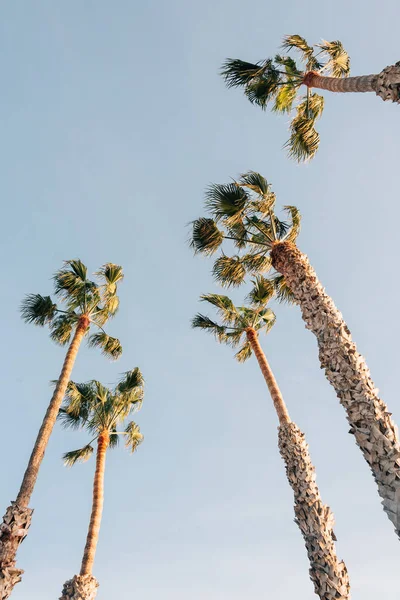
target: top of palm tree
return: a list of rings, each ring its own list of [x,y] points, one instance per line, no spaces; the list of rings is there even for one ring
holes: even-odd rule
[[[275,313],[265,305],[275,292],[273,286],[268,287],[268,281],[261,277],[256,281],[253,289],[247,298],[249,306],[235,306],[230,298],[224,295],[212,294],[201,295],[201,299],[216,307],[219,323],[200,313],[192,319],[192,328],[200,328],[214,334],[218,341],[234,347],[241,346],[234,357],[240,362],[247,360],[252,355],[252,348],[246,336],[246,331],[252,329],[258,332],[263,331],[268,332],[275,322]]]
[[[105,432],[109,434],[109,447],[117,447],[120,435],[124,438],[126,447],[133,453],[144,438],[137,424],[133,421],[126,421],[130,415],[140,409],[143,401],[144,392],[143,387],[144,382],[140,369],[136,368],[131,371],[127,372],[115,387],[111,390],[95,380],[84,383],[77,383],[70,381],[67,390],[63,403],[59,413],[59,418],[65,427],[76,429],[86,429],[92,437],[91,441],[80,449],[68,452],[63,457],[66,465],[71,466],[78,462],[88,461],[93,452],[92,444],[99,436]]]
[[[88,323],[97,327],[99,331],[89,337],[89,345],[100,347],[103,353],[116,360],[121,354],[122,348],[118,339],[110,336],[104,331],[103,327],[109,319],[115,316],[119,307],[119,299],[117,293],[117,286],[123,279],[122,267],[111,263],[106,263],[95,274],[95,280],[88,279],[87,268],[80,259],[65,261],[63,268],[57,271],[53,277],[55,296],[59,299],[62,309],[54,302],[50,296],[43,296],[39,294],[27,294],[21,305],[21,315],[25,322],[41,326],[48,325],[50,329],[50,337],[59,344],[64,345],[68,343],[76,326],[82,318],[86,318]]]
[[[260,106],[264,111],[271,102],[273,112],[290,114],[295,111],[290,126],[290,137],[285,145],[288,149],[289,156],[300,162],[313,158],[318,150],[320,138],[315,128],[315,122],[322,113],[324,106],[324,98],[316,93],[312,93],[308,87],[305,95],[299,97],[298,89],[307,82],[306,75],[311,72],[338,77],[347,77],[350,72],[350,60],[340,41],[324,41],[311,47],[304,38],[298,35],[289,35],[284,37],[282,48],[285,52],[297,51],[300,63],[287,54],[280,54],[257,63],[251,63],[236,59],[227,59],[223,65],[221,73],[228,87],[243,87],[246,96],[250,102]]]
[[[272,268],[270,252],[274,244],[281,241],[295,242],[300,229],[300,214],[296,207],[292,206],[283,207],[289,216],[289,221],[279,220],[274,211],[276,198],[267,180],[258,173],[251,171],[240,176],[239,180],[228,184],[213,184],[207,189],[205,205],[212,218],[203,217],[194,221],[191,244],[195,252],[211,255],[218,251],[226,239],[225,245],[231,243],[236,253],[228,256],[223,251],[214,263],[213,272],[215,278],[223,286],[237,286],[243,283],[247,274],[252,275],[267,273]],[[288,299],[289,293],[282,277],[278,276],[273,279],[279,299]]]

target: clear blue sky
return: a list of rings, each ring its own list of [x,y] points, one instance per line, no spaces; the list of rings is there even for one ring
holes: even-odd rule
[[[304,216],[300,244],[343,313],[395,420],[400,421],[398,375],[400,323],[398,317],[399,107],[384,103],[373,95],[327,96],[325,112],[319,126],[322,142],[318,157],[307,167],[291,163],[280,149],[287,137],[287,120],[253,108],[237,90],[227,91],[217,73],[227,56],[256,61],[276,52],[284,33],[300,33],[310,41],[341,39],[352,57],[352,74],[376,72],[400,59],[398,44],[399,5],[395,0],[269,3],[259,0],[148,1],[144,2],[93,0],[62,2],[3,2],[0,11],[2,263],[3,292],[0,297],[2,320],[1,362],[3,366],[0,511],[15,497],[51,391],[48,382],[58,376],[65,350],[52,344],[46,331],[22,324],[17,309],[25,292],[51,293],[51,275],[65,259],[80,257],[92,272],[107,260],[124,265],[125,280],[121,288],[121,311],[108,329],[121,338],[125,352],[118,363],[110,363],[94,350],[83,349],[73,374],[76,381],[97,378],[112,385],[121,372],[140,365],[146,379],[146,399],[137,419],[146,440],[134,457],[120,449],[109,454],[103,523],[94,571],[101,584],[97,598],[182,600],[305,599],[314,598],[303,541],[293,519],[293,501],[277,446],[277,420],[263,380],[253,359],[241,367],[233,361],[230,350],[188,327],[200,294],[218,290],[210,275],[211,261],[193,256],[187,246],[188,222],[202,214],[203,190],[211,182],[224,182],[250,168],[271,179],[280,204],[297,204]],[[262,342],[283,392],[293,419],[306,431],[323,499],[335,511],[338,552],[350,570],[354,600],[392,599],[398,586],[399,547],[391,526],[380,507],[375,484],[349,432],[344,413],[318,365],[316,342],[301,322],[299,309],[280,307],[274,331]],[[27,572],[12,597],[16,600],[53,600],[59,596],[63,582],[79,570],[90,510],[93,461],[70,470],[63,468],[60,455],[86,439],[56,426],[32,502],[35,512],[32,528],[19,553],[19,565]]]

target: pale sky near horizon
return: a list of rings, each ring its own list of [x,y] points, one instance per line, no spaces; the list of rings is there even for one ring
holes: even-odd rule
[[[212,260],[193,256],[187,244],[189,222],[203,213],[203,191],[210,182],[224,183],[248,169],[260,171],[271,181],[280,205],[297,204],[304,218],[299,243],[345,318],[395,421],[399,422],[398,364],[399,360],[398,280],[398,174],[399,106],[384,103],[372,94],[326,95],[325,111],[318,125],[322,142],[317,158],[307,166],[290,162],[281,148],[287,137],[288,120],[250,106],[239,90],[227,90],[217,72],[226,56],[256,61],[276,53],[284,33],[301,33],[312,43],[340,38],[352,57],[352,74],[374,73],[400,59],[398,44],[399,5],[396,0],[270,3],[258,0],[149,1],[143,2],[93,0],[65,2],[3,2],[0,9],[1,132],[2,262],[3,292],[0,297],[2,321],[1,362],[3,366],[0,511],[14,499],[51,392],[49,382],[58,376],[66,350],[51,343],[47,331],[23,324],[17,309],[26,292],[52,293],[50,277],[65,259],[80,257],[92,272],[108,260],[124,266],[125,279],[120,289],[121,310],[107,330],[120,337],[125,352],[117,363],[110,363],[95,350],[82,349],[72,376],[77,382],[95,378],[112,385],[122,372],[139,365],[146,379],[146,398],[136,419],[146,439],[134,457],[120,448],[108,456],[104,514],[94,572],[100,583],[97,599],[232,600],[309,600],[314,597],[302,536],[293,521],[293,498],[277,448],[277,419],[255,359],[236,365],[230,350],[189,326],[201,293],[219,290],[210,276]],[[400,548],[392,527],[381,508],[375,484],[349,431],[344,412],[319,367],[316,342],[301,320],[299,308],[276,307],[277,324],[262,344],[284,394],[292,419],[306,432],[323,500],[335,512],[338,555],[345,560],[350,574],[353,600],[390,600],[398,589]],[[59,457],[87,438],[55,427],[31,504],[35,511],[31,530],[19,553],[18,564],[26,573],[12,596],[14,600],[53,600],[59,597],[63,583],[79,571],[90,511],[94,460],[67,471]],[[247,288],[231,294],[240,301]]]

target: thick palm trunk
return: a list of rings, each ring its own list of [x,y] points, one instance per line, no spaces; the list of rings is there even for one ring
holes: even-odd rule
[[[67,353],[59,379],[40,429],[16,500],[7,510],[0,528],[0,600],[6,600],[10,595],[15,584],[19,582],[23,571],[15,568],[17,550],[20,544],[26,536],[31,522],[32,510],[28,506],[38,475],[41,463],[61,405],[71,374],[79,347],[89,324],[87,316],[82,316],[77,326],[74,336]]]
[[[310,564],[309,574],[314,586],[315,593],[323,600],[348,600],[350,596],[350,587],[347,569],[344,562],[338,560],[334,543],[336,539],[333,531],[334,517],[329,507],[323,504],[315,478],[315,469],[312,464],[307,445],[304,435],[294,423],[290,422],[280,425],[278,437],[280,453],[285,463],[287,477],[294,493],[296,522],[302,533],[305,543]]]
[[[96,579],[91,575],[76,575],[70,580],[69,580],[64,584],[60,600],[94,600],[97,593],[97,589],[99,585]]]
[[[311,88],[323,89],[328,91],[345,93],[348,92],[374,92],[384,100],[400,103],[400,62],[394,65],[386,67],[380,74],[373,74],[364,76],[343,78],[329,77],[322,76],[316,72],[309,72],[304,76],[303,83]]]
[[[291,422],[284,400],[269,364],[259,342],[257,333],[253,328],[248,328],[246,331],[247,338],[256,357],[270,393],[279,421],[280,425]]]
[[[109,431],[105,431],[99,436],[97,445],[96,466],[93,488],[93,496],[91,516],[88,531],[80,573],[65,583],[60,600],[93,600],[96,596],[98,584],[97,580],[92,576],[92,572],[98,540],[103,508],[104,494],[104,478],[106,458],[106,453],[109,443]]]
[[[378,486],[378,490],[384,509],[400,537],[400,444],[397,429],[385,404],[379,397],[364,359],[358,352],[347,326],[332,300],[325,292],[306,256],[301,253],[296,246],[288,242],[279,242],[274,245],[271,253],[272,263],[275,269],[284,276],[300,308],[307,328],[311,330],[317,338],[321,365],[325,370],[326,377],[334,388],[347,414],[347,418],[358,445],[371,469]]]
[[[304,538],[310,565],[310,577],[314,585],[315,593],[323,600],[350,600],[350,587],[347,569],[344,562],[338,560],[334,543],[335,538],[333,531],[334,517],[328,506],[323,505],[315,478],[315,472],[303,434],[295,424],[291,422],[288,412],[278,385],[264,353],[259,343],[257,332],[250,327],[246,332],[248,340],[257,359],[271,395],[280,423],[278,436],[280,453],[285,463],[287,478],[294,493],[296,522],[300,529]]]

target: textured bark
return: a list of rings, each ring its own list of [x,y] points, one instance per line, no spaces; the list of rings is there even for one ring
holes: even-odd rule
[[[379,74],[373,74],[364,76],[343,78],[327,77],[320,75],[316,72],[310,71],[304,76],[303,83],[310,88],[324,89],[329,91],[345,93],[348,92],[374,92],[385,101],[389,100],[393,102],[400,103],[400,61],[394,65],[388,66]]]
[[[284,276],[300,308],[307,328],[311,330],[317,338],[320,362],[328,380],[334,388],[342,405],[346,411],[351,433],[355,436],[356,441],[372,471],[385,512],[395,527],[396,533],[400,538],[400,445],[398,431],[385,404],[379,397],[364,359],[358,352],[347,326],[332,300],[325,292],[307,258],[292,243],[282,242],[274,245],[271,254],[272,263],[275,269]]]
[[[90,521],[84,553],[80,573],[81,576],[86,575],[91,575],[97,546],[102,515],[104,496],[104,479],[106,455],[107,448],[109,444],[109,432],[105,431],[99,436],[97,444],[96,467],[94,479],[92,509]]]
[[[0,599],[5,600],[10,596],[14,587],[21,579],[23,570],[15,568],[16,563],[15,558],[18,547],[25,537],[29,528],[33,511],[28,508],[23,508],[13,503],[8,508],[0,526]]]
[[[17,551],[20,544],[27,534],[31,520],[32,510],[28,506],[38,475],[41,463],[51,434],[68,384],[79,347],[89,323],[88,317],[82,316],[77,326],[74,336],[67,353],[59,379],[37,437],[16,501],[8,507],[0,529],[0,576],[4,577],[0,581],[0,589],[3,595],[0,594],[0,599],[4,600],[9,597],[15,584],[21,580],[22,571],[15,568]],[[11,525],[9,520],[12,515]]]
[[[283,398],[278,385],[264,353],[259,343],[257,332],[252,328],[248,328],[246,331],[247,338],[258,361],[261,370],[268,387],[280,424],[289,423],[290,421],[289,415]]]
[[[94,600],[97,593],[97,589],[99,585],[96,579],[90,575],[76,575],[70,580],[66,581],[63,587],[62,594],[59,600]]]
[[[279,450],[285,463],[287,477],[294,493],[296,522],[300,529],[304,538],[311,567],[309,571],[310,577],[314,584],[315,593],[323,600],[348,600],[350,596],[350,587],[347,569],[343,561],[338,560],[334,543],[336,539],[333,531],[334,517],[328,506],[323,505],[315,478],[315,470],[312,464],[307,445],[304,435],[294,423],[287,423],[279,426]]]

